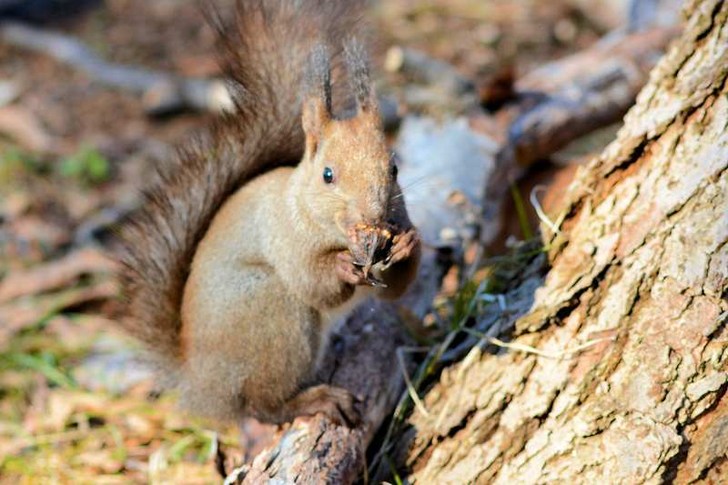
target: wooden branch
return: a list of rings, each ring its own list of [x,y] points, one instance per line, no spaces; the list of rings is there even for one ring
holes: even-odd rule
[[[41,29],[17,22],[5,22],[0,25],[0,39],[7,44],[42,53],[83,72],[93,79],[107,85],[141,94],[146,111],[153,115],[160,115],[184,109],[204,110],[217,112],[232,108],[232,100],[223,80],[215,80],[186,78],[167,73],[107,62],[78,40],[70,36]]]
[[[537,160],[546,158],[572,141],[597,129],[619,121],[633,103],[638,92],[647,81],[649,72],[670,41],[679,32],[674,28],[656,28],[648,31],[624,36],[610,35],[587,50],[548,64],[531,72],[516,82],[515,89],[520,102],[499,115],[507,120],[501,148],[496,157],[496,167],[490,179],[483,203],[485,230],[483,241],[490,242],[489,237],[498,232],[500,204],[511,183],[520,178],[528,167]]]
[[[566,0],[566,4],[576,11],[594,26],[606,31],[621,29],[631,32],[648,29],[657,26],[674,25],[680,21],[680,14],[683,1],[679,0]]]
[[[517,94],[521,96],[523,109],[511,124],[508,133],[508,150],[502,156],[514,157],[517,163],[526,166],[538,159],[550,155],[571,141],[600,127],[619,121],[633,103],[638,92],[646,82],[649,72],[664,50],[667,44],[678,32],[675,28],[657,28],[648,31],[625,36],[618,39],[609,36],[589,49],[538,69],[518,80],[515,87]]]

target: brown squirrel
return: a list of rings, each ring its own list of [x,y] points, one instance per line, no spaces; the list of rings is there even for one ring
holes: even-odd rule
[[[389,299],[401,295],[415,276],[419,258],[419,238],[410,221],[396,179],[397,167],[386,145],[363,48],[349,38],[358,26],[362,2],[321,0],[239,0],[234,31],[222,34],[226,70],[237,86],[236,110],[215,123],[210,136],[183,149],[179,158],[159,168],[158,181],[145,192],[145,203],[125,228],[122,281],[130,315],[124,322],[127,329],[145,343],[170,381],[180,389],[183,405],[198,413],[224,418],[255,417],[266,422],[278,423],[321,412],[337,422],[356,423],[355,400],[347,390],[314,382],[317,365],[331,324],[364,295],[374,293]],[[338,119],[332,112],[332,74],[343,71],[330,65],[342,51],[356,105],[355,115]]]

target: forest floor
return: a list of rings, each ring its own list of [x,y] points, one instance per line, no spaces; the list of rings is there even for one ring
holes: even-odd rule
[[[0,483],[75,482],[109,483],[135,481],[182,483],[207,483],[219,480],[213,465],[216,432],[223,445],[250,453],[265,439],[261,429],[251,428],[245,439],[248,449],[239,448],[239,431],[183,415],[175,409],[174,395],[155,393],[152,376],[133,358],[135,346],[116,330],[114,322],[123,311],[113,263],[106,255],[117,222],[138,200],[138,190],[154,164],[174,155],[174,147],[203,126],[209,114],[186,113],[160,119],[147,116],[137,95],[106,87],[49,57],[0,44]],[[604,32],[562,2],[523,2],[426,0],[384,2],[376,8],[376,26],[382,33],[375,46],[377,69],[387,47],[398,44],[418,48],[447,61],[475,80],[513,64],[519,73],[589,45]],[[73,16],[46,23],[43,27],[75,36],[107,60],[191,76],[215,77],[214,35],[198,11],[196,0],[106,0],[102,5]]]

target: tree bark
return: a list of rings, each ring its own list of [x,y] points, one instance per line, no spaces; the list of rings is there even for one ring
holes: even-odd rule
[[[656,67],[614,142],[580,172],[566,197],[557,232],[544,228],[550,268],[545,278],[531,272],[505,294],[507,311],[502,316],[501,329],[513,325],[512,347],[500,350],[483,340],[460,362],[446,369],[424,397],[424,411],[414,410],[400,441],[400,469],[411,483],[585,483],[702,482],[717,483],[728,474],[728,327],[728,86],[728,3],[720,0],[689,0],[684,8],[689,17],[682,35]]]

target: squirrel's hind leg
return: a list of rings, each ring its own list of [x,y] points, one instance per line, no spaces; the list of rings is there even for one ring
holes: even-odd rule
[[[276,423],[289,422],[300,416],[312,416],[318,414],[322,414],[337,424],[355,427],[361,423],[361,415],[356,405],[359,401],[351,392],[343,388],[325,384],[321,384],[304,389],[286,402],[280,407],[269,413],[259,409],[254,414],[259,420]]]

